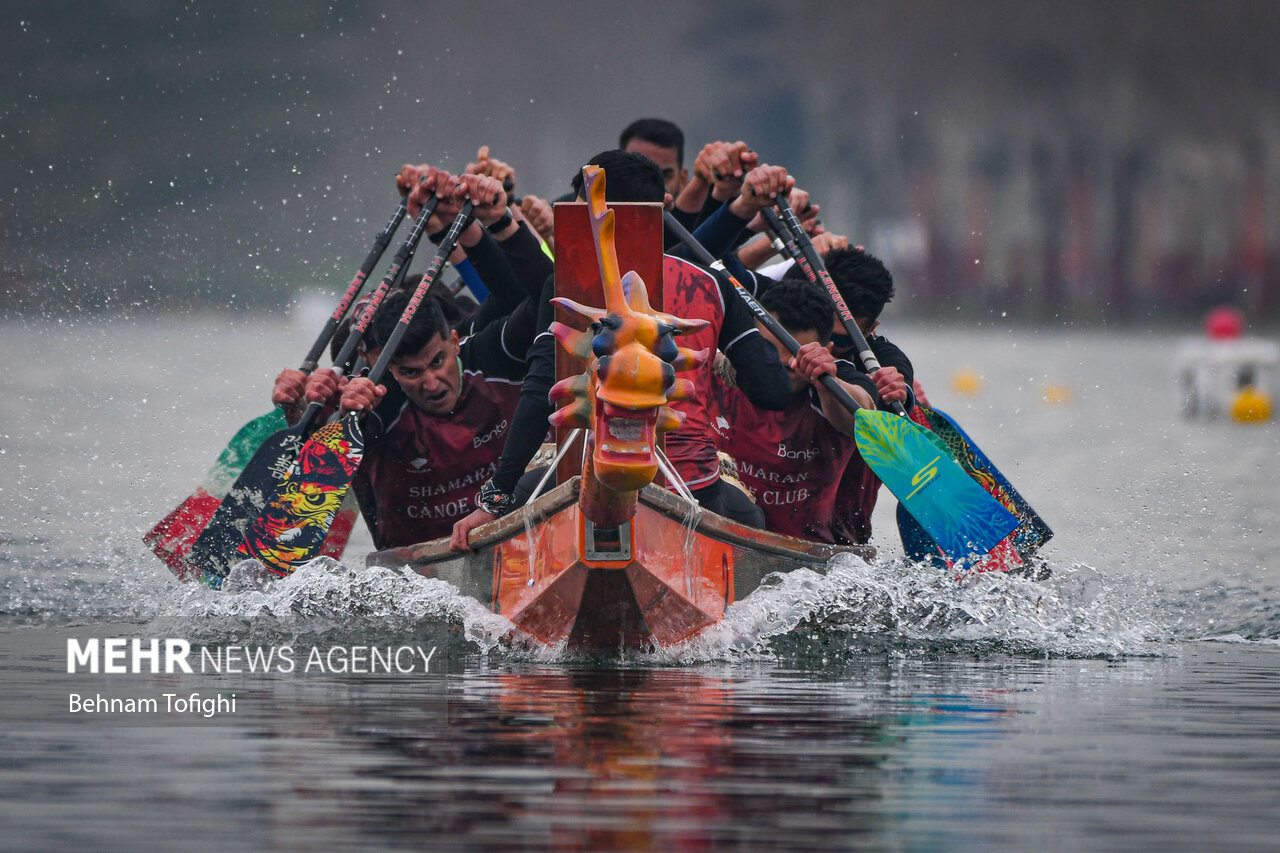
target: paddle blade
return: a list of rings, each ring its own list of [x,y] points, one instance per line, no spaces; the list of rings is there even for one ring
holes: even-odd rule
[[[297,460],[304,441],[301,427],[293,427],[275,433],[262,443],[229,489],[209,521],[192,546],[186,561],[202,571],[206,570],[225,577],[232,567],[243,559],[236,550],[243,541],[249,524],[260,514]]]
[[[208,524],[228,490],[257,450],[272,434],[288,426],[282,413],[275,408],[243,425],[228,443],[192,494],[143,536],[144,541],[163,562],[182,580],[193,573],[199,573],[185,560],[195,540]]]
[[[950,562],[969,561],[972,556],[988,553],[1017,526],[1017,519],[969,477],[937,437],[903,417],[884,412],[859,409],[855,417],[855,440],[863,459],[938,545]]]
[[[1013,546],[1023,558],[1027,558],[1052,537],[1053,531],[952,417],[940,410],[920,407],[930,426],[969,474],[989,493],[1018,518],[1018,526],[1013,538]]]
[[[277,574],[286,576],[318,555],[330,530],[339,516],[339,512],[364,453],[363,437],[355,416],[349,416],[316,431],[303,447],[295,465],[256,518],[248,525],[236,551],[236,561],[252,557]]]

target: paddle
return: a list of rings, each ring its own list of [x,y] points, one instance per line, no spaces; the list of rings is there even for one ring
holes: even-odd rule
[[[934,433],[948,453],[953,456],[968,475],[1016,517],[1018,525],[1011,543],[1021,557],[1027,557],[1052,536],[1052,531],[951,417],[938,410],[922,409],[921,413]],[[784,226],[789,239],[780,240],[812,282],[823,284],[832,296],[843,323],[859,350],[870,349],[820,259],[785,198],[780,198],[778,206],[783,215],[783,222],[770,210],[764,210],[766,223],[777,239]],[[911,539],[919,551],[920,533],[915,530],[903,536],[904,546]]]
[[[233,437],[192,494],[142,537],[144,541],[182,580],[194,573],[186,558],[195,540],[207,525],[224,497],[257,449],[276,432],[289,427],[282,412],[278,407],[246,423]],[[300,371],[309,375],[316,367],[319,358],[370,273],[381,258],[406,214],[407,195],[402,195],[398,206],[387,224],[375,237],[367,256],[302,362]],[[345,538],[339,543],[330,543],[340,554]]]
[[[861,408],[833,376],[827,375],[820,380],[840,404],[854,415],[856,444],[865,461],[902,503],[908,507],[953,563],[990,551],[1016,526],[1017,520],[969,477],[934,435],[917,427],[907,418]],[[740,297],[766,329],[793,355],[799,351],[799,344],[763,306],[668,212],[664,218],[668,228],[701,262],[725,274]]]
[[[918,406],[920,412],[970,475],[1019,519],[1019,524],[1011,540],[1021,558],[1028,558],[1053,536],[1053,531],[981,449],[949,414],[937,408]]]
[[[825,289],[835,306],[841,322],[852,341],[859,357],[868,374],[874,374],[881,366],[858,326],[856,321],[808,236],[801,226],[785,196],[778,194],[776,204],[782,216],[781,222],[771,209],[766,208],[761,212],[769,226],[782,240],[787,250],[794,258],[809,279]],[[900,402],[895,401],[889,404],[895,414],[905,417],[906,411]]]
[[[288,575],[316,556],[364,456],[364,440],[357,413],[348,413],[339,419],[317,430],[302,448],[296,462],[276,488],[269,501],[244,532],[236,550],[235,560],[255,558],[277,575]],[[473,204],[468,200],[463,205],[441,242],[439,248],[367,377],[376,385],[383,377],[396,353],[421,302],[455,246],[471,215]]]
[[[186,562],[200,571],[202,580],[212,577],[225,577],[230,568],[242,559],[236,555],[236,548],[243,540],[246,527],[259,513],[296,460],[316,418],[324,408],[323,403],[311,402],[296,425],[278,431],[261,444],[190,549]],[[374,313],[389,291],[400,286],[438,200],[433,194],[428,200],[360,316],[353,324],[341,350],[334,360],[333,370],[341,376],[353,360],[359,343]]]

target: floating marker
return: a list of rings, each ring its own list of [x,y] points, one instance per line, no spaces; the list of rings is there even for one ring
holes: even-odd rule
[[[1252,386],[1246,386],[1237,393],[1232,401],[1230,409],[1232,420],[1243,423],[1256,423],[1270,420],[1273,413],[1273,403],[1271,397]]]
[[[982,387],[982,377],[975,371],[968,368],[962,368],[953,375],[951,381],[952,390],[956,393],[963,396],[971,396],[979,393]]]

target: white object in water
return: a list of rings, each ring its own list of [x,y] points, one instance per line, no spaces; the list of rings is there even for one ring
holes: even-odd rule
[[[1251,386],[1275,400],[1280,394],[1280,345],[1268,340],[1240,338],[1229,340],[1203,340],[1189,341],[1180,348],[1175,358],[1175,364],[1182,411],[1184,417],[1214,419],[1230,415],[1232,402],[1242,388]]]

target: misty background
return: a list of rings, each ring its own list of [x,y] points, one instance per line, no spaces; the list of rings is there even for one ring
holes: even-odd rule
[[[1255,2],[1005,2],[583,2],[166,2],[65,3],[11,0],[0,18],[0,163],[0,313],[165,312],[210,308],[259,311],[284,305],[305,287],[340,293],[397,202],[392,177],[404,162],[429,162],[460,172],[482,143],[517,169],[517,194],[559,195],[575,169],[639,116],[669,117],[686,131],[686,166],[706,141],[743,139],[768,162],[784,164],[823,208],[823,223],[884,258],[896,275],[900,315],[975,320],[995,316],[1045,323],[1181,323],[1224,301],[1244,308],[1254,329],[1280,322],[1280,2]]]

